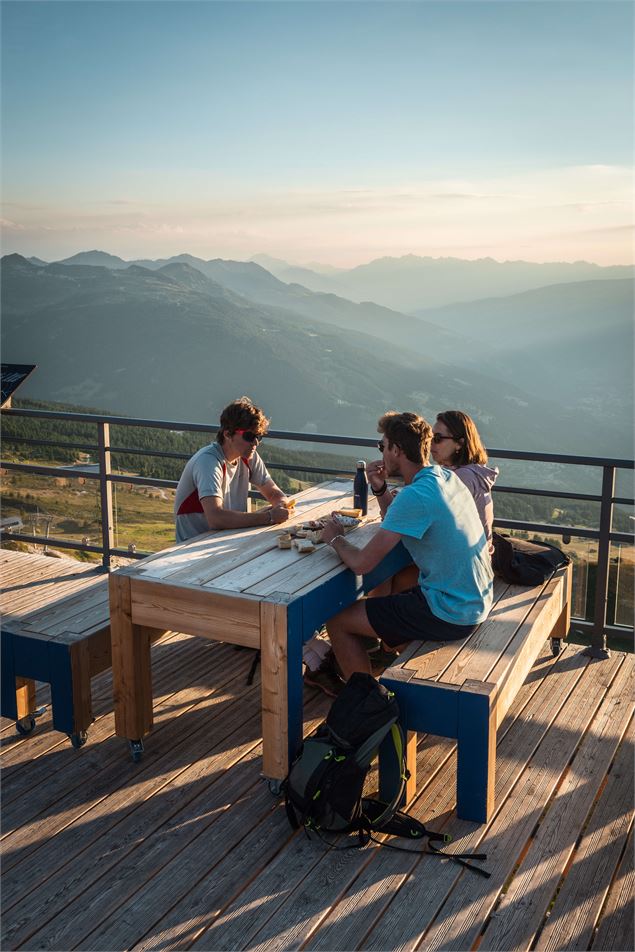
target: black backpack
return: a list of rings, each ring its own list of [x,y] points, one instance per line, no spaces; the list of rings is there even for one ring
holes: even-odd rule
[[[378,832],[413,839],[428,838],[429,851],[453,859],[487,877],[489,873],[464,861],[468,858],[484,859],[486,854],[446,854],[434,844],[440,841],[447,844],[452,837],[430,831],[422,823],[397,810],[404,792],[407,776],[404,736],[398,721],[399,711],[396,697],[369,674],[354,673],[333,704],[325,722],[304,743],[283,784],[288,819],[294,830],[303,827],[308,836],[313,833],[332,846],[325,834],[356,833],[356,840],[338,847],[364,846],[371,840],[382,845],[392,845],[375,839],[372,834]],[[387,802],[363,796],[364,781],[381,743],[389,737],[391,742],[388,746],[398,768],[390,774],[396,778]]]
[[[555,570],[570,563],[571,559],[556,546],[546,543],[536,543],[494,532],[493,537],[494,552],[492,556],[492,566],[494,573],[509,583],[532,586],[545,582]]]

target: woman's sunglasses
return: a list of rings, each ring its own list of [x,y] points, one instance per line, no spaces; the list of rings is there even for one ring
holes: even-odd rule
[[[250,430],[238,429],[233,432],[243,437],[246,442],[253,444],[262,440],[266,434],[258,434]]]
[[[439,433],[435,433],[432,437],[432,443],[438,444],[445,440],[455,440],[454,436],[445,436]]]

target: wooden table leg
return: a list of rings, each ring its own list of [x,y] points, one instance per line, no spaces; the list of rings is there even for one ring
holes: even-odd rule
[[[289,670],[287,605],[263,602],[260,607],[261,629],[262,728],[263,734],[263,774],[273,780],[283,780],[288,772],[290,738],[295,743],[298,730],[297,721],[299,716],[300,726],[300,741],[302,727],[301,694],[298,713],[298,698],[292,698],[292,716],[290,716],[288,669]],[[301,639],[299,639],[299,676],[301,681]]]
[[[109,577],[112,654],[113,686],[116,734],[131,740],[141,739],[153,726],[150,642],[153,629],[133,624],[131,612],[131,582],[128,576],[115,574]]]

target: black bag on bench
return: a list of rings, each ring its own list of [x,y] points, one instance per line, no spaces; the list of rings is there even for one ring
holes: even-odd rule
[[[495,574],[510,583],[531,586],[543,583],[552,575],[555,570],[570,563],[571,559],[556,546],[546,543],[536,543],[494,532],[493,537],[494,552],[492,556],[492,566]]]

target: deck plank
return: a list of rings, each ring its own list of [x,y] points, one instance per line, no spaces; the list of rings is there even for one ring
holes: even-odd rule
[[[633,713],[633,703],[623,703],[633,697],[633,670],[625,664],[615,678],[612,695],[606,698],[578,750],[569,770],[554,799],[506,893],[496,911],[483,939],[487,950],[525,950],[531,947],[572,855],[577,837],[583,826]]]
[[[591,947],[594,952],[612,952],[612,950],[630,950],[635,948],[635,884],[633,827],[632,828],[615,878],[610,887],[606,904],[603,910],[600,924],[597,930]]]
[[[7,821],[2,842],[8,861],[3,878],[3,948],[178,949],[246,948],[266,952],[285,949],[524,948],[539,940],[547,948],[629,949],[633,943],[632,760],[623,731],[632,705],[633,656],[614,655],[608,661],[592,662],[574,645],[553,660],[547,644],[499,728],[496,814],[486,827],[458,820],[455,814],[456,758],[453,741],[421,735],[417,755],[421,783],[410,812],[431,827],[454,834],[452,849],[485,849],[493,876],[489,882],[436,857],[398,853],[373,846],[361,850],[329,851],[290,829],[282,806],[274,803],[260,776],[259,681],[249,689],[244,682],[253,654],[172,632],[154,647],[153,672],[158,694],[157,727],[147,738],[143,762],[132,765],[124,741],[115,737],[109,672],[92,679],[97,717],[85,748],[76,752],[43,716],[33,737],[11,739],[12,723],[4,723],[2,763],[6,763]],[[307,689],[306,727],[314,726],[328,708],[327,698]],[[38,556],[38,571],[59,572],[59,562]],[[527,891],[533,895],[524,931],[518,924]],[[518,941],[497,939],[506,918]],[[550,917],[542,924],[556,882],[559,892]],[[31,789],[34,805],[20,802]]]
[[[545,678],[543,691],[537,691],[521,717],[517,717],[498,747],[496,787],[496,811],[490,823],[482,826],[458,819],[454,811],[454,790],[448,791],[449,777],[438,790],[431,790],[427,817],[448,816],[443,829],[452,834],[457,849],[483,849],[488,855],[486,866],[492,873],[491,880],[482,880],[473,874],[465,879],[453,864],[442,865],[431,857],[422,857],[422,869],[417,868],[400,891],[397,903],[392,904],[365,942],[368,949],[380,949],[388,943],[394,948],[412,948],[425,937],[425,948],[449,947],[468,948],[478,933],[514,864],[524,847],[559,778],[558,765],[563,769],[593,711],[593,701],[598,704],[605,691],[604,679],[613,680],[617,666],[613,658],[611,667],[602,669],[603,678],[589,676],[589,662],[568,648],[551,669],[560,676]],[[419,895],[418,878],[423,874],[435,878],[424,897]],[[404,922],[398,914],[404,903],[413,907],[412,915]],[[430,864],[436,862],[436,874]]]
[[[549,916],[535,946],[539,950],[567,949],[572,950],[589,948],[597,921],[608,891],[608,886],[616,869],[633,823],[633,799],[628,779],[633,777],[633,732],[631,731],[619,751],[581,841],[575,852],[572,865],[559,891]]]

